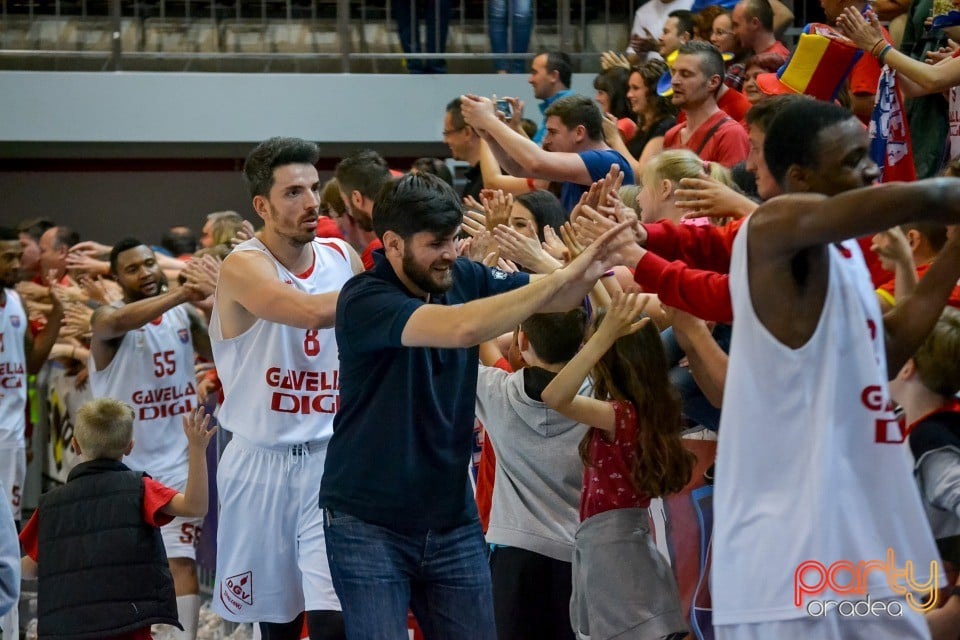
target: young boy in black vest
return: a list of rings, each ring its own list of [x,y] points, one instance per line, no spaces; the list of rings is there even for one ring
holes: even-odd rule
[[[181,494],[151,479],[144,473],[128,469],[120,460],[132,450],[133,410],[124,403],[104,398],[87,403],[78,411],[72,445],[83,460],[69,474],[67,483],[41,496],[39,506],[19,537],[26,555],[21,559],[24,577],[38,576],[38,637],[62,640],[149,640],[151,624],[162,623],[179,627],[173,580],[169,570],[159,528],[176,516],[203,517],[208,507],[206,448],[217,428],[208,429],[210,418],[200,409],[182,418],[189,445],[189,470],[185,492]]]

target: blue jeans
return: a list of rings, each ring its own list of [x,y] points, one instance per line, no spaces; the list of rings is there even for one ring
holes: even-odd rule
[[[531,36],[532,23],[531,0],[490,0],[488,8],[491,49],[493,53],[527,53]],[[524,73],[526,69],[526,61],[522,59],[496,59],[494,63],[497,71],[508,71],[512,73]],[[511,7],[511,14],[508,19],[508,12],[507,7],[508,1]],[[508,38],[508,22],[511,29]]]
[[[445,53],[451,9],[450,0],[394,0],[392,4],[392,14],[397,23],[398,35],[404,53]],[[429,59],[409,59],[405,62],[409,73],[446,73],[446,61],[442,58],[431,58]],[[420,25],[422,19],[426,26],[426,40],[421,40]]]
[[[693,421],[714,432],[718,431],[721,411],[712,405],[703,394],[690,372],[689,368],[679,366],[678,363],[684,354],[677,344],[672,328],[668,328],[661,333],[661,337],[670,367],[669,378],[681,396],[683,414]],[[717,324],[712,335],[724,352],[728,352],[731,334],[731,326]]]
[[[325,513],[326,548],[333,583],[343,609],[347,639],[407,640],[407,611],[412,609],[426,640],[496,640],[491,581],[484,539],[478,522],[442,531],[401,532],[364,521],[350,515],[327,509]]]

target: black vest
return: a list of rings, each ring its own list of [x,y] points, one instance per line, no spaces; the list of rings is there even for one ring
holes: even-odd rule
[[[80,464],[70,472],[67,483],[41,496],[39,504],[38,563],[38,634],[40,639],[83,640],[117,635],[157,623],[179,626],[174,587],[159,529],[146,524],[142,519],[143,473],[131,471],[118,461],[100,459]]]

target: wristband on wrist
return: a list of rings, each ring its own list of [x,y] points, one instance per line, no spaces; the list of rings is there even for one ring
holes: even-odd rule
[[[870,53],[873,57],[877,57],[880,51],[885,43],[885,40],[881,38],[870,48]]]
[[[884,64],[885,57],[893,47],[889,44],[886,44],[880,52],[877,58],[880,64]]]
[[[602,275],[601,278],[607,278],[615,276],[615,271],[613,270],[609,270]]]

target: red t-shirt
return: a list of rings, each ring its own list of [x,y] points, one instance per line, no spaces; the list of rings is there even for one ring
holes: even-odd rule
[[[648,508],[651,498],[638,492],[632,481],[632,468],[636,453],[636,432],[638,428],[636,410],[630,402],[611,401],[615,414],[616,429],[611,442],[604,431],[594,428],[590,431],[589,454],[590,464],[584,467],[580,512],[581,521],[610,510],[624,508]]]
[[[694,131],[686,143],[682,142],[681,134],[687,123],[679,123],[666,132],[664,139],[664,149],[674,149],[685,148],[695,152],[705,161],[717,162],[727,167],[731,167],[746,159],[749,152],[749,140],[745,129],[723,110],[719,110]],[[707,138],[712,129],[713,133]]]
[[[483,532],[486,533],[489,523],[490,512],[492,507],[492,495],[495,481],[496,457],[494,449],[490,440],[484,432],[482,448],[477,475],[476,491],[475,498]],[[505,358],[500,358],[493,366],[512,374],[513,369]]]
[[[327,216],[319,216],[317,223],[316,233],[316,237],[321,238],[334,238],[344,240],[343,236],[336,222]]]
[[[148,477],[143,477],[144,495],[141,515],[145,523],[155,527],[160,527],[172,521],[173,517],[160,511],[163,507],[167,505],[178,492]],[[38,551],[39,510],[33,512],[33,514],[20,534],[19,538],[24,554],[39,563]],[[110,636],[103,640],[151,640],[150,625],[146,627],[115,636]]]
[[[371,270],[374,266],[373,252],[384,247],[379,239],[375,239],[364,249],[361,255],[361,260],[365,270]]]
[[[895,305],[895,300],[894,296],[895,288],[895,277],[877,288],[877,293],[887,301],[890,305]],[[959,281],[952,291],[947,301],[947,305],[955,308],[960,308],[960,283]],[[930,267],[930,263],[916,266],[916,272],[918,279],[921,279]]]
[[[773,53],[781,55],[785,58],[788,58],[790,55],[790,51],[781,41],[775,40],[773,44],[764,51],[756,52],[758,55],[761,54]]]

